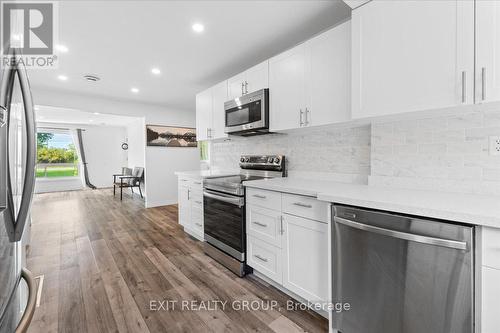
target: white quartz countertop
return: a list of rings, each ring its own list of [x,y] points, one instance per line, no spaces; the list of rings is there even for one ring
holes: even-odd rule
[[[177,175],[179,177],[186,177],[196,179],[214,178],[219,177],[237,175],[239,174],[239,171],[221,171],[201,170],[196,170],[192,171],[178,171],[173,174]]]
[[[276,178],[268,180],[247,181],[244,186],[318,197],[319,200],[393,212],[466,223],[500,228],[500,196],[465,194],[393,188],[369,186],[326,181],[292,179],[286,178],[280,179]]]

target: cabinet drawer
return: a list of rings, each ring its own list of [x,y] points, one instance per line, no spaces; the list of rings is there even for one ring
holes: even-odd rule
[[[482,264],[493,268],[500,269],[500,229],[483,227],[482,230]]]
[[[281,193],[277,192],[264,190],[251,188],[248,188],[246,192],[246,203],[252,205],[260,206],[266,208],[272,209],[277,211],[281,211]]]
[[[180,178],[179,177],[178,182],[179,187],[189,187],[190,181],[189,179],[185,178]]]
[[[328,223],[328,203],[326,202],[320,201],[314,198],[290,194],[283,194],[282,199],[283,212],[286,213],[315,220],[326,223]]]
[[[189,199],[194,207],[199,207],[201,210],[203,206],[203,194],[200,192],[190,190],[189,197]]]
[[[282,270],[281,249],[278,248],[251,236],[247,236],[247,263],[253,268],[269,278],[281,284],[282,282]]]
[[[257,206],[249,205],[246,211],[246,228],[247,234],[251,236],[281,248],[281,229],[282,231],[281,213],[273,210]]]
[[[189,181],[189,185],[193,191],[202,191],[203,189],[203,184],[202,180],[198,179],[192,179]]]

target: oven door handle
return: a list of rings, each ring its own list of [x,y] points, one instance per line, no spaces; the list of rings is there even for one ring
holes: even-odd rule
[[[210,198],[216,200],[235,205],[239,207],[243,207],[244,205],[244,198],[240,197],[236,197],[215,192],[205,189],[203,192],[204,197]]]

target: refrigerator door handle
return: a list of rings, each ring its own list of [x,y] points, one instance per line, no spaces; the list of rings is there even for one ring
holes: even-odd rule
[[[24,182],[22,192],[22,196],[19,211],[15,225],[15,241],[19,241],[21,239],[25,225],[29,217],[35,184],[36,150],[36,130],[34,106],[29,83],[28,76],[24,65],[22,68],[18,67],[16,71],[19,77],[25,113],[26,127],[26,164],[24,178]]]
[[[7,108],[6,122],[8,128],[9,122],[9,108],[11,103],[16,72],[19,79],[25,114],[26,126],[26,163],[21,201],[17,218],[14,209],[12,185],[9,168],[9,144],[7,140],[5,149],[0,149],[6,154],[7,182],[7,209],[4,214],[4,218],[10,241],[15,242],[21,239],[25,225],[29,216],[35,183],[36,147],[36,130],[34,108],[27,73],[25,67],[19,68],[20,63],[17,68],[7,68],[4,73],[4,80],[0,89],[0,105]]]
[[[28,331],[28,328],[32,320],[35,310],[36,306],[37,290],[33,276],[31,272],[25,268],[23,268],[21,274],[22,278],[26,281],[28,288],[29,295],[27,305],[25,310],[19,323],[17,329],[16,327],[15,333],[24,333]]]

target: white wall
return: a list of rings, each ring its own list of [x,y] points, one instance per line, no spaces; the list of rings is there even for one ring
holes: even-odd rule
[[[124,101],[120,101],[41,89],[33,87],[33,96],[35,104],[63,107],[86,111],[140,117],[144,117],[145,124],[167,125],[191,127],[195,127],[195,111],[173,109],[160,106]],[[146,207],[172,204],[177,202],[177,179],[173,171],[190,170],[198,170],[200,166],[198,148],[171,148],[147,147],[145,154]],[[143,137],[145,141],[145,133]]]
[[[146,145],[145,140],[145,123],[143,118],[127,126],[128,150],[128,165],[130,168],[139,167],[145,167],[145,149]]]
[[[122,150],[121,147],[127,136],[127,132],[125,128],[121,127],[95,126],[97,127],[88,127],[82,132],[82,136],[87,164],[89,177],[90,182],[98,188],[111,187],[113,184],[111,175],[120,173],[122,167],[127,166],[127,151]]]

